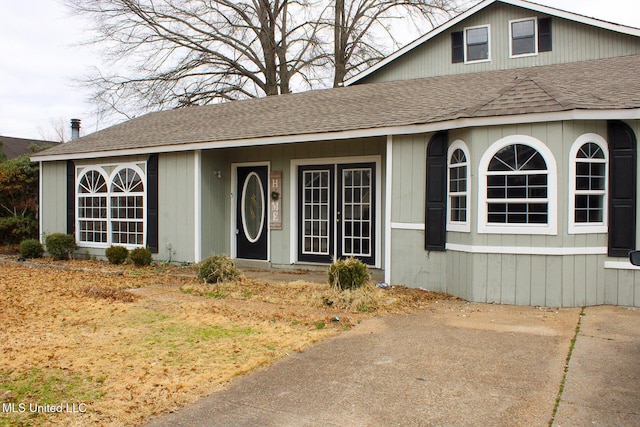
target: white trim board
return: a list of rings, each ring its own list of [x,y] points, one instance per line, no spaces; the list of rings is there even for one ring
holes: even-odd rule
[[[459,252],[489,254],[502,254],[525,255],[545,255],[560,256],[583,255],[606,255],[607,251],[607,247],[535,247],[513,246],[480,246],[446,243],[445,249]]]
[[[34,162],[45,161],[87,159],[148,154],[257,146],[293,143],[337,140],[386,136],[393,135],[408,135],[458,129],[472,127],[549,122],[571,120],[635,120],[640,119],[640,108],[634,109],[596,110],[574,110],[545,113],[519,114],[500,116],[455,119],[423,124],[392,126],[354,130],[251,138],[232,140],[210,141],[198,141],[119,150],[39,156],[35,155],[30,158]]]
[[[392,211],[392,207],[391,203],[392,199],[393,153],[393,136],[389,135],[387,138],[386,147],[386,159],[385,182],[385,206],[384,237],[385,241],[384,248],[384,278],[386,283],[391,283],[391,231],[393,226],[391,222]]]
[[[531,10],[539,13],[553,16],[601,28],[617,32],[634,36],[640,36],[640,29],[584,16],[570,12],[521,0],[485,0],[450,20],[435,28],[387,57],[371,67],[348,79],[344,82],[344,86],[348,86],[359,81],[397,59],[410,51],[442,33],[483,9],[498,1],[515,6]]]
[[[606,269],[621,270],[640,270],[640,266],[637,266],[633,265],[628,261],[605,261],[604,264],[604,268]]]

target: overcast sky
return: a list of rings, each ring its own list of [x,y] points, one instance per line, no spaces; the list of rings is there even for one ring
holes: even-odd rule
[[[100,67],[99,57],[93,52],[97,49],[73,46],[88,39],[87,24],[70,15],[60,0],[38,0],[16,1],[4,0],[0,10],[0,135],[36,139],[57,139],[54,128],[62,126],[66,129],[71,118],[82,119],[82,135],[104,127],[109,123],[97,123],[91,112],[87,91],[78,87],[73,81],[93,67]],[[535,0],[538,3],[609,21],[640,28],[640,2],[629,0]],[[416,34],[408,38],[407,42],[420,35]]]

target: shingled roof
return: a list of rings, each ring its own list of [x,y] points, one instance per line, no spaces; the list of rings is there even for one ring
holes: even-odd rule
[[[359,130],[380,130],[380,135],[390,128],[444,122],[460,119],[491,117],[511,117],[517,115],[585,110],[619,110],[640,109],[640,54],[615,58],[527,68],[358,85],[196,107],[151,113],[50,149],[33,157],[48,157],[105,155],[109,152],[168,147],[180,151],[180,146],[204,143],[228,146],[228,142],[297,135],[325,134],[329,140],[332,133]]]
[[[23,155],[32,153],[30,147],[34,145],[39,146],[54,145],[58,145],[60,142],[19,138],[4,136],[0,136],[0,141],[2,144],[0,150],[6,154],[8,160],[19,157]]]

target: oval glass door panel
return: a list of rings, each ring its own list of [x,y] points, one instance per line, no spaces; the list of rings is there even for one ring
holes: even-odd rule
[[[244,232],[247,238],[251,243],[255,243],[261,236],[264,225],[264,190],[261,181],[255,172],[251,172],[246,178],[243,186],[241,204],[241,215]]]

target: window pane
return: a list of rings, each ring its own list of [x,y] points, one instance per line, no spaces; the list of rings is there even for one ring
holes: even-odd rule
[[[488,43],[488,28],[484,27],[481,28],[468,29],[466,33],[467,39],[467,44],[471,45],[473,44]]]
[[[535,40],[533,36],[529,38],[525,38],[515,39],[512,42],[512,55],[521,55],[526,54],[535,53]]]
[[[488,59],[488,44],[481,44],[477,45],[472,45],[468,46],[467,51],[467,61],[474,61],[479,60]]]
[[[534,24],[534,20],[525,20],[527,21],[512,22],[512,34],[513,38],[533,37],[535,32]]]

